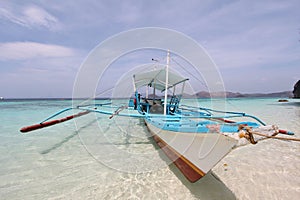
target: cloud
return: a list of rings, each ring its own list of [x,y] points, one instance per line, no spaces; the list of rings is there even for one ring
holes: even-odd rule
[[[112,35],[132,28],[150,26],[161,27],[173,29],[188,35],[203,45],[219,67],[230,90],[262,90],[260,82],[262,77],[269,78],[280,77],[280,82],[276,79],[283,87],[285,80],[289,79],[298,80],[299,74],[299,0],[279,1],[268,0],[264,1],[202,1],[192,0],[187,3],[183,1],[163,1],[155,0],[150,2],[142,1],[126,1],[126,3],[117,1],[101,1],[93,0],[76,2],[69,0],[59,2],[55,1],[40,1],[28,0],[23,2],[11,1],[0,1],[0,22],[3,27],[0,32],[1,39],[0,48],[1,76],[8,75],[3,72],[19,73],[18,81],[28,75],[28,81],[35,81],[29,75],[33,74],[46,82],[56,77],[63,79],[75,73],[87,52],[101,41]],[[126,63],[122,62],[120,66],[110,73],[108,77],[120,75],[124,72]],[[244,73],[258,78],[250,84],[244,81]],[[138,61],[142,58],[151,59],[152,55],[147,54],[135,57],[129,60]],[[273,82],[267,86],[263,86],[269,90],[278,90],[277,86]],[[127,62],[128,69],[136,63]],[[108,80],[105,84],[112,84],[112,80]],[[6,80],[18,80],[15,78]],[[287,81],[285,86],[291,82]]]
[[[298,21],[296,19],[298,15],[295,6],[295,2],[290,1],[286,2],[254,2],[237,1],[224,5],[209,12],[206,17],[201,18],[198,22],[198,29],[195,23],[189,24],[196,31],[200,32],[200,34],[193,33],[198,41],[205,39],[205,47],[220,68],[237,68],[258,67],[283,65],[290,62],[299,62],[299,56],[294,49],[297,48],[297,36]],[[205,27],[204,31],[200,30],[199,27]]]
[[[7,43],[0,43],[0,59],[1,61],[14,60],[23,60],[37,58],[43,58],[64,57],[70,57],[75,56],[77,55],[77,51],[71,48],[66,47],[58,45],[51,44],[47,44],[32,42],[9,42]]]
[[[283,38],[277,37],[268,36],[268,31],[262,31],[254,35],[247,37],[248,33],[240,34],[236,34],[225,36],[223,38],[210,42],[209,46],[207,45],[208,51],[217,64],[221,68],[238,68],[251,67],[274,66],[286,63],[299,61],[299,54],[293,50],[293,45],[291,41],[287,41]],[[276,33],[275,29],[271,29],[275,31]]]
[[[61,28],[61,24],[57,18],[49,13],[44,9],[35,5],[30,5],[21,7],[16,5],[1,5],[3,6],[0,10],[0,19],[5,19],[16,24],[29,28],[37,28],[35,27],[42,28],[40,27],[45,28],[51,31],[55,31],[60,29]]]
[[[34,25],[47,27],[48,29],[52,29],[58,22],[58,20],[53,16],[47,12],[43,9],[39,7],[35,6],[29,6],[25,8],[23,12],[24,14],[25,19],[29,24]]]

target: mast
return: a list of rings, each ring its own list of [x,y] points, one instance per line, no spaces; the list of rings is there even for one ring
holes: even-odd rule
[[[169,69],[167,68],[169,68],[170,58],[170,53],[168,49],[167,54],[167,58],[166,73],[166,77],[165,86],[165,90],[164,105],[164,115],[166,115],[167,111],[167,98],[168,82],[169,75],[168,73]]]
[[[136,92],[135,79],[134,81],[135,75],[133,75],[132,81],[133,85],[134,93]]]
[[[155,88],[156,82],[154,78],[153,92],[153,105],[155,102],[155,95],[156,89]]]
[[[149,85],[147,85],[146,92],[146,99],[148,99],[149,91]]]

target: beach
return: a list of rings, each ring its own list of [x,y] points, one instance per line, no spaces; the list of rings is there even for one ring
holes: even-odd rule
[[[0,193],[1,199],[205,199],[299,199],[300,195],[300,143],[296,142],[271,139],[260,141],[254,145],[247,145],[233,150],[214,167],[210,173],[195,183],[189,183],[173,164],[169,165],[166,157],[158,151],[158,146],[150,139],[148,131],[140,119],[125,119],[116,115],[111,121],[107,116],[90,114],[58,125],[38,130],[28,134],[20,134],[19,129],[24,126],[37,123],[59,110],[72,105],[72,100],[1,100],[0,105],[0,156]],[[295,133],[294,137],[300,138],[300,101],[295,99],[289,99],[289,102],[278,102],[278,98],[235,98],[226,100],[226,108],[233,111],[246,112],[259,117],[268,124],[277,124],[281,129],[286,129]],[[199,99],[199,103],[205,106],[212,102],[208,99]]]

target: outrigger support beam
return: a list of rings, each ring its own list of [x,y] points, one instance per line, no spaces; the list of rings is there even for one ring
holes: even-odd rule
[[[54,125],[60,123],[70,120],[74,118],[82,116],[87,114],[91,112],[89,111],[85,111],[72,115],[59,119],[48,121],[43,121],[42,123],[36,124],[29,126],[24,127],[20,129],[20,132],[25,133],[25,132],[29,132],[35,130]],[[62,113],[61,111],[59,114]],[[55,114],[54,116],[56,116]]]

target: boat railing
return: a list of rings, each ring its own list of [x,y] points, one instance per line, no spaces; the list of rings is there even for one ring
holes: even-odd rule
[[[185,105],[181,105],[183,108],[180,109],[186,109],[190,108],[194,109],[194,113],[195,112],[202,110],[203,110],[209,113],[210,115],[204,117],[207,118],[211,117],[212,118],[216,118],[213,114],[213,112],[218,113],[222,113],[227,114],[223,116],[219,116],[219,118],[225,118],[242,117],[246,117],[251,118],[255,120],[261,124],[264,125],[266,125],[266,123],[265,123],[257,117],[252,115],[247,114],[243,112],[240,112],[224,111],[212,109],[201,107],[189,106]]]

